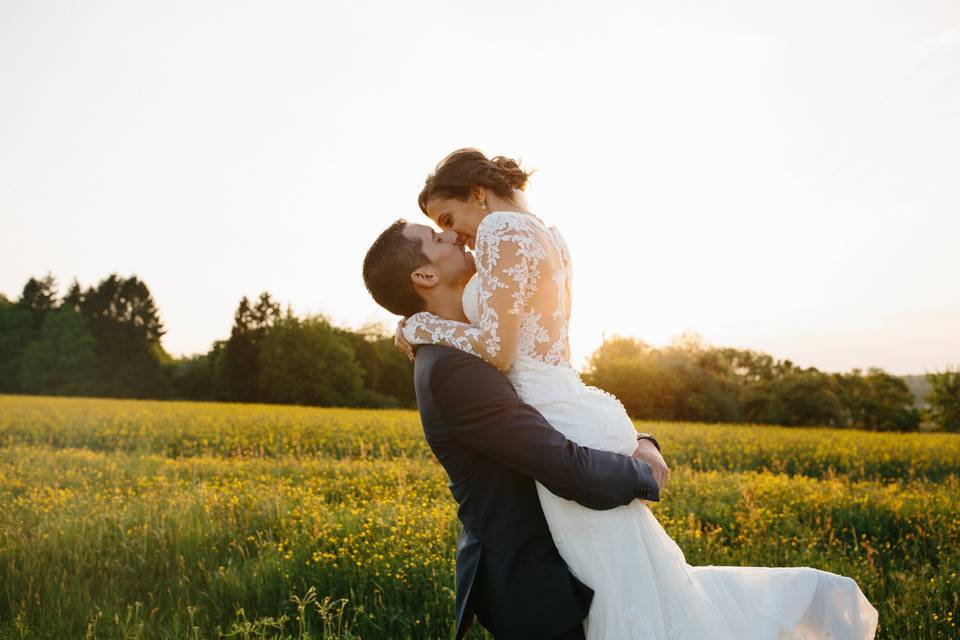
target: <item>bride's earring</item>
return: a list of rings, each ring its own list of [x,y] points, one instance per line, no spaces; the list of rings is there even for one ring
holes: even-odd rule
[[[485,210],[486,206],[485,208],[485,203],[481,203],[480,208],[483,210]]]

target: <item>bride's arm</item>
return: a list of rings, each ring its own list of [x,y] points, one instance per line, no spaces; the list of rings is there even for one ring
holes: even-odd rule
[[[479,321],[476,325],[445,319],[428,312],[420,312],[407,319],[403,327],[403,335],[411,345],[438,344],[453,347],[479,357],[503,371],[509,369],[515,357],[520,330],[520,315],[534,292],[539,274],[539,264],[546,252],[533,235],[526,221],[516,214],[499,212],[488,215],[478,236],[475,255],[478,275]]]

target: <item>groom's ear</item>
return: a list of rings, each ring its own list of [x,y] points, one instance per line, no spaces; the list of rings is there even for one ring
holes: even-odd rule
[[[425,264],[411,273],[411,280],[416,287],[431,288],[439,284],[439,278],[435,271]]]

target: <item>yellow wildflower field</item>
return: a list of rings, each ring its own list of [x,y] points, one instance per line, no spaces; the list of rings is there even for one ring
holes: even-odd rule
[[[453,628],[453,555],[459,524],[443,471],[424,442],[417,412],[234,404],[11,396],[0,395],[0,638],[449,638]],[[879,638],[956,638],[960,594],[960,438],[955,434],[907,434],[744,425],[641,423],[637,428],[656,433],[673,474],[654,512],[692,564],[811,566],[853,577],[880,612]],[[476,626],[469,637],[488,637]]]

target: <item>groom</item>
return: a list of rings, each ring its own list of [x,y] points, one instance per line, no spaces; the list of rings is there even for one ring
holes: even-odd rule
[[[458,517],[462,524],[456,559],[456,639],[461,640],[475,617],[499,640],[524,639],[576,640],[584,638],[583,621],[588,614],[594,591],[571,574],[554,544],[538,499],[534,479],[555,494],[592,509],[610,509],[638,498],[657,502],[668,471],[653,436],[639,433],[635,458],[579,446],[554,429],[532,406],[522,403],[508,380],[493,366],[472,355],[445,346],[425,345],[419,347],[415,359],[415,387],[425,438],[450,478],[450,489],[459,506]],[[445,318],[467,322],[460,302],[464,286],[475,271],[474,261],[451,230],[438,234],[429,227],[398,220],[378,237],[364,258],[363,275],[367,288],[378,304],[403,317],[425,309]]]

